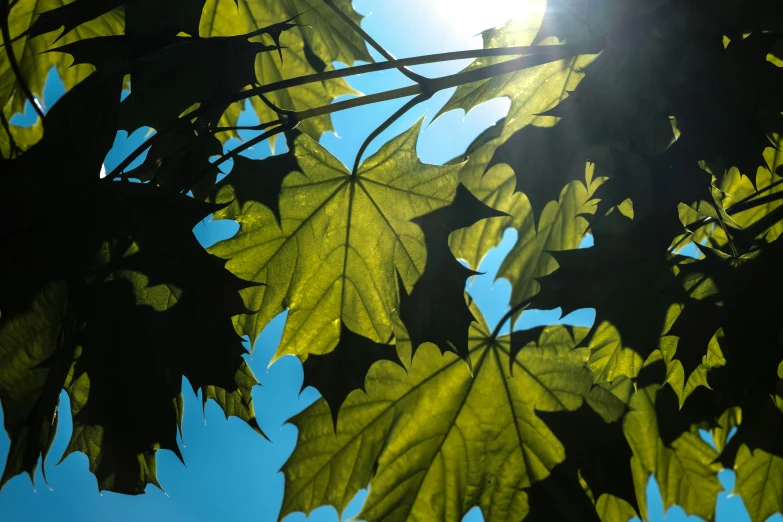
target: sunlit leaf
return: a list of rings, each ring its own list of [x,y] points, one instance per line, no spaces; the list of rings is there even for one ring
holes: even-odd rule
[[[292,22],[303,26],[293,28],[280,36],[280,43],[285,47],[279,56],[277,52],[268,56],[258,55],[255,68],[257,81],[263,85],[286,79],[312,74],[332,69],[332,62],[337,61],[350,65],[357,60],[372,62],[371,58],[362,39],[357,35],[324,4],[318,0],[287,0],[283,2],[263,0],[236,3],[232,0],[207,0],[199,29],[200,36],[228,36],[246,33],[296,17]],[[271,102],[281,109],[302,110],[328,104],[338,96],[357,93],[343,80],[330,80],[272,92],[265,94]],[[330,117],[327,115],[301,122],[299,129],[316,139],[325,132],[333,130]],[[251,103],[261,122],[275,121],[278,116],[258,98],[252,98]],[[362,17],[355,12],[348,1],[340,0],[335,3],[358,24]],[[277,43],[268,35],[264,35],[264,41],[269,44]]]
[[[81,81],[95,69],[87,64],[69,68],[72,58],[63,54],[46,52],[56,40],[58,45],[64,45],[89,38],[121,34],[124,29],[124,18],[120,9],[110,11],[74,29],[58,38],[57,32],[46,33],[29,39],[25,37],[16,40],[12,46],[26,84],[35,96],[42,100],[44,84],[51,68],[55,67],[65,86],[66,91]],[[9,17],[9,30],[12,40],[24,33],[39,14],[69,4],[64,0],[22,0],[14,2]],[[0,51],[0,97],[6,117],[22,110],[27,99],[16,81],[5,46]]]
[[[534,411],[563,411],[577,409],[590,389],[591,380],[583,365],[587,354],[584,349],[572,349],[576,342],[566,327],[550,327],[538,341],[523,348],[514,361],[514,374],[509,373],[509,338],[490,339],[487,326],[482,322],[471,329],[470,357],[473,362],[472,375],[466,364],[450,352],[443,355],[433,345],[421,345],[407,371],[395,364],[381,361],[372,367],[366,381],[367,393],[353,392],[341,410],[336,434],[325,402],[319,401],[292,420],[299,430],[299,443],[283,470],[287,478],[281,516],[297,510],[308,513],[321,504],[332,504],[341,512],[358,489],[370,485],[370,493],[359,517],[368,521],[420,519],[458,521],[474,505],[480,506],[486,520],[521,519],[529,509],[525,489],[545,478],[566,455],[562,446]]]
[[[547,126],[555,122],[554,118],[539,115],[554,106],[576,87],[583,75],[580,69],[587,65],[594,58],[589,55],[582,57],[565,59],[474,83],[458,87],[447,104],[442,108],[439,114],[456,109],[468,110],[494,98],[507,97],[511,99],[511,104],[502,133],[503,138],[507,138],[522,127],[532,124]],[[543,9],[547,2],[543,0],[537,0],[533,2],[526,2],[525,9],[530,11],[530,16],[511,21],[502,27],[483,31],[482,36],[485,48],[531,45],[539,27]],[[465,70],[471,70],[510,59],[510,58],[477,58]]]
[[[476,197],[487,205],[507,214],[483,220],[470,227],[454,231],[450,237],[449,244],[456,257],[465,260],[471,268],[478,269],[483,258],[489,250],[499,244],[506,228],[516,228],[520,226],[525,215],[525,203],[522,195],[514,193],[514,178],[511,170],[503,166],[498,166],[485,174],[487,164],[498,145],[502,142],[500,135],[505,120],[501,120],[481,134],[468,148],[463,158],[467,160],[459,172],[460,180]]]
[[[652,474],[658,483],[663,501],[664,509],[677,505],[681,506],[687,514],[693,514],[708,520],[714,516],[716,495],[723,489],[717,477],[721,467],[716,460],[718,455],[711,446],[702,440],[697,432],[684,433],[667,448],[658,437],[657,423],[654,406],[657,386],[641,389],[632,396],[630,403],[631,409],[624,419],[624,429],[636,461],[636,473],[640,475],[637,492],[641,484],[644,489],[648,477]]]
[[[289,311],[277,356],[295,354],[304,359],[310,354],[326,354],[335,348],[343,324],[353,332],[377,343],[393,342],[392,319],[399,305],[397,285],[398,276],[409,293],[424,269],[427,257],[422,229],[410,220],[450,203],[456,193],[458,166],[437,167],[421,163],[416,154],[415,146],[420,122],[385,145],[374,155],[363,162],[355,176],[326,150],[306,135],[298,135],[291,144],[297,166],[286,173],[280,194],[280,217],[259,201],[267,201],[269,196],[259,184],[257,193],[247,193],[240,205],[234,205],[216,213],[216,219],[235,219],[241,225],[237,235],[212,247],[211,252],[229,260],[227,267],[241,277],[262,284],[244,293],[248,308],[256,313],[237,318],[238,331],[254,340],[269,321],[287,307]],[[233,200],[230,174],[217,197],[218,202]]]

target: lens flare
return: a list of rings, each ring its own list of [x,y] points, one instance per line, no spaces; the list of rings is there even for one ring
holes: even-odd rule
[[[533,19],[540,21],[546,6],[546,0],[483,0],[479,1],[473,0],[430,0],[432,6],[437,12],[440,20],[449,22],[453,27],[454,31],[461,35],[471,36],[487,29],[500,26],[512,19]]]

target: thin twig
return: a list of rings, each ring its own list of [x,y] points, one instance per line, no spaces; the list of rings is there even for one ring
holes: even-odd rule
[[[412,108],[430,98],[430,94],[421,93],[404,104],[404,105],[388,118],[369,135],[362,144],[357,154],[352,171],[351,175],[355,177],[357,175],[360,162],[364,153],[373,140],[390,126]]]
[[[574,54],[562,53],[554,53],[550,55],[533,55],[517,58],[512,60],[433,79],[428,82],[428,94],[433,94],[441,90],[480,81],[544,64],[572,57]],[[347,100],[303,111],[293,113],[293,118],[298,121],[378,102],[385,101],[421,94],[424,90],[420,84],[410,86]],[[598,40],[591,46],[581,46],[579,54],[595,53],[599,51]]]
[[[245,150],[281,132],[293,129],[294,125],[288,124],[281,124],[277,127],[267,131],[238,146],[222,156],[213,163],[212,162],[212,167],[218,168],[223,163],[233,158]]]
[[[533,301],[534,297],[530,297],[518,304],[513,307],[508,311],[504,315],[500,320],[491,334],[490,339],[494,340],[496,339],[505,323],[515,314],[527,308]]]
[[[123,174],[125,169],[138,157],[144,152],[151,147],[154,141],[164,134],[160,133],[157,133],[146,140],[141,144],[128,156],[108,174],[103,179],[107,181],[111,181]]]
[[[395,57],[387,51],[365,31],[348,16],[331,0],[323,0],[323,2],[345,22],[348,26],[368,43],[388,61],[394,61]],[[400,72],[413,81],[419,84],[426,84],[429,79],[410,70],[404,66],[398,66],[397,68]]]
[[[430,80],[429,94],[445,89],[463,84],[470,83],[579,55],[599,52],[603,44],[603,39],[599,38],[584,45],[574,46],[540,46],[547,52],[541,52],[499,63]],[[373,103],[422,94],[422,87],[418,84],[347,100],[298,112],[292,111],[286,121],[277,120],[256,126],[258,130],[277,125],[284,127],[272,133],[265,133],[238,147],[218,160],[219,164],[233,157],[236,150],[240,152],[270,136],[282,131],[292,129],[301,121],[311,118]],[[331,71],[327,73],[297,78],[264,86],[260,89],[244,90],[236,101],[254,96],[259,92],[268,92],[316,81],[321,81],[331,73],[342,73],[342,71]],[[158,133],[140,146],[104,179],[112,180],[119,176],[124,168],[149,147],[152,141],[159,138],[163,133]],[[497,55],[512,52],[505,49],[477,50],[482,53],[489,51],[486,56]],[[534,48],[511,48],[514,54],[523,51],[527,52]],[[229,127],[216,129],[216,131],[233,130]],[[364,69],[360,66],[347,70]],[[193,112],[187,116],[193,118]],[[416,60],[425,59],[417,56]],[[499,54],[491,54],[499,50]],[[452,55],[460,53],[446,53]]]
[[[783,183],[783,179],[776,182],[748,196],[739,202],[727,208],[725,213],[732,215],[783,199],[783,192],[778,192],[755,200],[751,199]],[[706,217],[685,227],[689,232],[694,232],[703,226],[710,224],[716,220],[711,217]]]
[[[239,126],[217,127],[213,128],[212,131],[214,133],[230,131],[251,130],[263,130],[276,125],[278,125],[282,122],[280,120],[276,120],[271,122],[261,123],[259,125],[247,126]]]
[[[16,78],[16,81],[42,121],[42,126],[44,123],[44,114],[24,79],[18,62],[13,49],[13,45],[9,43],[6,47],[6,51],[8,56],[9,62]],[[3,16],[2,25],[2,34],[4,42],[11,42],[9,27],[10,13],[9,0],[0,0],[0,12]]]
[[[731,208],[741,205],[749,200],[758,196],[782,184],[783,184],[783,179],[781,179],[772,183],[761,189],[760,189],[753,193],[747,196],[730,207]]]
[[[255,96],[259,93],[267,93],[312,83],[321,82],[363,74],[382,71],[407,66],[484,57],[511,56],[526,54],[530,55],[565,54],[573,55],[578,54],[584,54],[584,46],[552,45],[542,46],[522,46],[469,50],[425,55],[357,66],[287,79],[239,92],[226,101],[232,103]]]

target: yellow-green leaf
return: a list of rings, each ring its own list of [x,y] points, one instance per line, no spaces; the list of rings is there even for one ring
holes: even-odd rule
[[[12,47],[27,86],[35,96],[42,98],[45,80],[51,68],[56,67],[67,91],[82,80],[95,69],[91,66],[85,64],[69,67],[73,60],[70,55],[48,51],[57,40],[57,46],[64,45],[89,38],[121,34],[124,30],[124,18],[122,9],[115,9],[91,21],[76,27],[58,40],[58,32],[47,33],[30,39],[22,38],[14,42]],[[21,0],[13,4],[9,17],[9,30],[12,40],[27,30],[39,14],[72,3],[67,0]],[[0,99],[4,105],[4,113],[8,116],[21,111],[27,101],[23,91],[19,88],[7,54],[7,50],[4,45],[0,50]]]
[[[526,215],[524,196],[514,192],[515,184],[514,172],[506,165],[497,165],[485,173],[486,167],[498,145],[503,141],[500,137],[503,126],[503,120],[481,134],[468,148],[465,154],[467,161],[461,169],[459,174],[461,182],[480,200],[487,205],[509,215],[484,219],[470,227],[454,231],[449,237],[449,244],[456,257],[465,260],[472,269],[478,269],[483,258],[490,249],[498,245],[506,228],[518,228],[522,223]]]
[[[513,375],[510,369],[508,336],[493,341],[483,320],[471,329],[470,357],[473,362],[473,371],[453,353],[443,354],[432,344],[421,345],[407,370],[386,360],[373,365],[366,379],[366,393],[353,391],[340,411],[336,434],[327,405],[322,399],[292,420],[299,430],[299,443],[284,469],[286,484],[281,517],[298,510],[308,513],[320,505],[332,504],[341,512],[357,491],[369,485],[371,491],[358,518],[370,521],[438,520],[458,522],[471,507],[479,505],[487,521],[521,520],[528,511],[525,489],[545,478],[565,456],[564,448],[535,412],[577,410],[591,386],[590,374],[583,366],[588,352],[573,348],[576,343],[569,329],[558,325],[544,330],[537,342],[522,348],[513,363]]]
[[[269,321],[286,308],[290,310],[277,355],[295,354],[305,359],[309,353],[322,354],[330,352],[337,343],[342,323],[353,332],[379,343],[389,343],[393,340],[392,319],[398,305],[398,276],[409,293],[423,271],[427,256],[422,230],[410,220],[448,204],[456,194],[458,166],[440,167],[421,163],[414,148],[422,121],[387,143],[374,155],[362,163],[356,176],[309,136],[299,134],[291,145],[298,167],[284,178],[280,195],[280,221],[273,211],[258,202],[269,195],[260,193],[254,198],[246,193],[243,205],[232,205],[216,213],[216,219],[235,219],[241,225],[237,235],[214,246],[212,252],[229,260],[227,267],[242,278],[263,284],[244,293],[248,309],[257,312],[235,320],[239,331],[254,340]],[[228,202],[234,198],[230,174],[215,198],[219,202]]]
[[[40,117],[32,126],[21,126],[15,125],[9,122],[7,130],[4,126],[0,128],[0,157],[7,158],[12,158],[25,151],[39,141],[43,135],[43,127]],[[10,131],[10,136],[7,132]]]
[[[372,62],[362,39],[351,30],[319,0],[287,0],[280,2],[272,0],[241,1],[237,4],[232,0],[208,0],[204,8],[199,31],[202,37],[244,34],[301,15],[293,21],[304,26],[290,29],[281,35],[282,55],[277,53],[259,54],[256,60],[256,74],[258,82],[263,85],[286,79],[313,74],[332,69],[332,62],[337,61],[350,65],[357,60]],[[357,93],[342,79],[314,83],[268,93],[267,98],[279,108],[291,110],[303,110],[329,104],[338,96]],[[316,139],[325,132],[333,130],[330,117],[326,115],[302,121],[298,129]],[[250,100],[260,120],[265,123],[277,119],[277,115],[257,97]],[[358,24],[362,17],[353,10],[349,1],[340,0],[335,3]],[[236,109],[230,109],[228,120],[233,119]],[[274,43],[269,36],[264,36],[266,43]]]
[[[665,446],[659,436],[655,407],[655,396],[660,386],[655,385],[639,390],[631,397],[629,413],[625,416],[624,425],[626,436],[634,454],[635,466],[635,476],[639,478],[637,492],[642,484],[642,491],[649,475],[654,475],[660,489],[665,509],[677,504],[688,514],[696,515],[706,520],[711,520],[715,512],[715,498],[723,489],[717,477],[722,465],[717,461],[718,454],[710,445],[703,441],[695,430],[681,434],[669,447]],[[640,507],[645,513],[646,507],[640,502]]]
[[[545,64],[458,87],[452,97],[441,110],[440,114],[456,109],[468,111],[484,102],[501,97],[509,97],[511,103],[502,136],[506,138],[526,125],[550,126],[557,120],[552,116],[538,116],[554,106],[567,96],[567,91],[573,91],[583,76],[581,69],[593,60],[594,55],[586,55]],[[531,45],[539,29],[547,0],[535,0],[524,5],[529,15],[509,22],[502,27],[483,31],[482,36],[485,48]],[[487,57],[477,59],[464,70],[470,70],[505,61],[512,58]],[[542,43],[554,43],[548,39]]]
[[[751,450],[743,444],[738,451],[735,463],[735,469],[737,476],[734,493],[741,496],[753,522],[760,522],[764,521],[773,514],[783,512],[783,458],[769,453],[761,449]]]
[[[512,287],[511,305],[519,303],[537,294],[540,287],[536,279],[551,273],[559,266],[549,252],[577,249],[589,224],[581,214],[588,214],[594,211],[594,206],[590,201],[591,195],[597,184],[588,177],[589,189],[581,181],[574,181],[565,186],[558,201],[548,203],[541,215],[536,228],[529,204],[524,207],[525,214],[516,243],[503,262],[497,275],[510,281]]]

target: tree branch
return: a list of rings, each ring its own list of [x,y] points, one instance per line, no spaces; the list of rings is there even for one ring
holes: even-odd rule
[[[323,2],[345,22],[348,26],[368,43],[388,61],[393,61],[396,59],[387,51],[365,31],[349,17],[331,0],[323,0]],[[400,72],[413,81],[419,84],[423,84],[427,82],[428,78],[422,76],[410,70],[404,66],[398,66],[397,68]]]
[[[569,52],[552,53],[526,56],[504,62],[429,80],[427,94],[433,94],[441,90],[475,82],[510,73],[583,54],[594,54],[600,50],[603,39],[601,38],[587,45],[567,48]],[[410,86],[351,99],[299,112],[295,112],[291,115],[297,122],[311,118],[369,104],[421,94],[424,90],[420,84]]]
[[[302,76],[276,82],[239,92],[226,101],[232,103],[253,97],[260,93],[266,93],[298,86],[348,77],[357,75],[415,65],[484,57],[513,56],[524,54],[534,55],[563,54],[575,55],[584,54],[584,46],[552,45],[544,46],[522,46],[469,50],[426,55],[358,66],[315,74]]]
[[[444,89],[470,83],[583,54],[593,54],[600,51],[604,42],[604,38],[598,38],[584,44],[576,46],[549,46],[490,49],[417,57],[409,60],[427,60],[434,56],[456,56],[465,57],[463,53],[479,53],[485,56],[499,56],[510,53],[515,54],[537,50],[534,54],[495,64],[434,79],[428,80],[428,95]],[[300,121],[319,116],[370,104],[422,94],[422,86],[417,84],[410,86],[355,98],[298,112],[291,112],[287,118],[261,124],[254,127],[259,130],[277,125],[282,126],[266,132],[239,146],[217,160],[216,165],[228,160],[255,144],[282,131],[293,129]],[[278,82],[240,93],[242,97],[233,101],[237,101],[254,96],[259,92],[269,92],[297,85],[323,80],[334,73],[339,73],[343,76],[360,73],[356,71],[346,75],[343,71],[367,70],[367,67],[359,66],[350,69],[306,76]],[[150,146],[159,133],[140,146],[104,179],[112,180],[119,176],[130,163]],[[370,64],[370,67],[382,66],[387,70],[395,65],[380,64]],[[235,129],[232,127],[215,129],[216,132]],[[187,117],[192,118],[195,113],[189,113]]]

